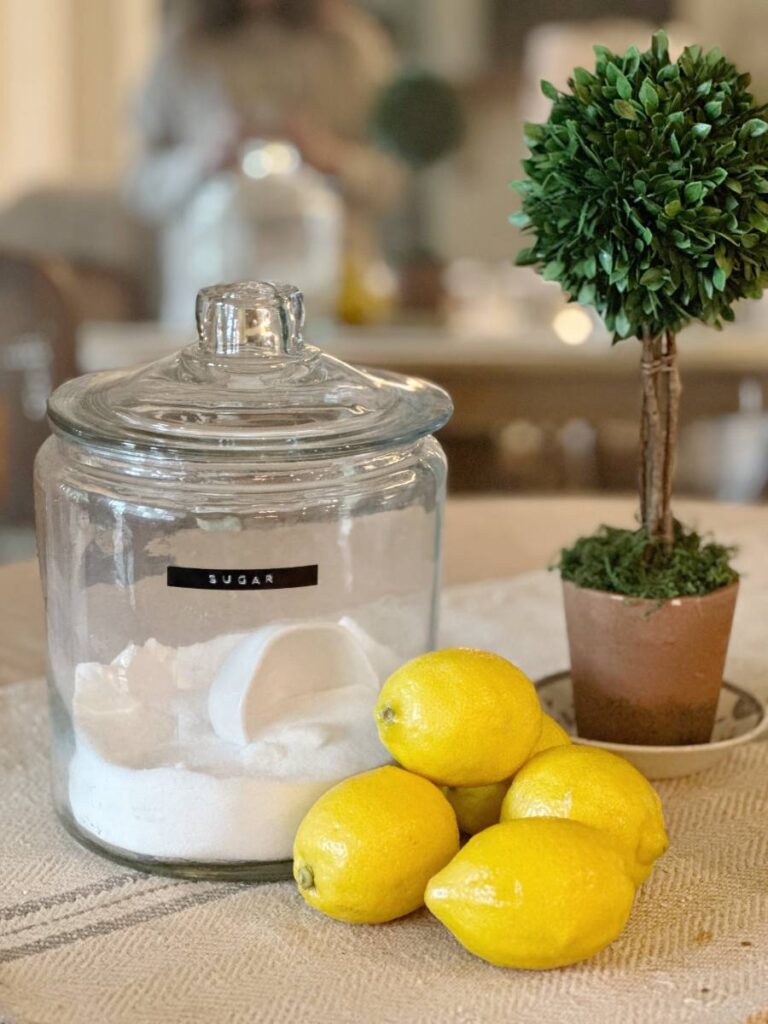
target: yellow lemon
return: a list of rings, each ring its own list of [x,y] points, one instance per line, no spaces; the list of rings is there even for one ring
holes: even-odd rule
[[[464,834],[473,835],[499,822],[501,814],[502,802],[511,783],[511,778],[502,782],[476,787],[447,787],[445,793],[455,812],[460,829]],[[538,740],[530,753],[529,758],[542,751],[558,746],[570,744],[571,740],[566,731],[548,714],[542,714],[542,729]]]
[[[407,914],[422,906],[427,880],[449,862],[460,846],[455,814],[441,791],[429,781],[393,766],[386,766],[346,779],[321,796],[304,818],[295,837],[293,873],[302,896],[312,906],[333,918],[354,923],[382,923]]]
[[[495,965],[538,970],[565,966],[590,957],[613,941],[622,932],[631,911],[635,888],[628,874],[622,850],[613,837],[580,823],[560,819],[542,818],[519,820],[496,825],[473,837],[447,866],[428,882],[426,897],[427,907],[469,951]]]
[[[489,785],[509,778],[526,759],[540,735],[542,714],[534,686],[522,671],[500,656],[489,652],[461,648],[436,651],[413,659],[391,675],[382,688],[375,712],[381,740],[396,760],[405,767],[442,785],[468,787]]]
[[[503,800],[509,787],[510,781],[506,780],[502,782],[478,787],[447,787],[445,793],[448,800],[455,811],[459,827],[464,834],[473,835],[499,822]]]
[[[623,758],[602,749],[572,744],[547,750],[533,758],[518,772],[509,789],[502,806],[502,820],[541,817],[568,818],[597,828],[616,837],[625,848],[631,873],[638,884],[650,874],[653,863],[668,847],[661,803],[657,793],[641,773]]]
[[[542,716],[542,729],[539,738],[529,756],[532,757],[545,750],[560,746],[568,745],[572,742],[570,737],[563,727],[554,719],[545,712]]]

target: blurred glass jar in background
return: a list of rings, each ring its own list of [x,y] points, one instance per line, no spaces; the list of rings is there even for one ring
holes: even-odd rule
[[[401,662],[434,646],[446,460],[432,432],[448,420],[452,406],[446,392],[422,380],[360,371],[304,343],[302,295],[295,289],[260,283],[206,288],[198,303],[199,340],[178,353],[137,369],[94,374],[63,384],[48,404],[53,432],[35,462],[40,559],[47,607],[55,808],[68,829],[89,846],[143,868],[191,877],[288,878],[294,831],[315,798],[339,780],[390,760],[378,739],[373,711],[381,683]]]
[[[190,327],[196,293],[210,281],[243,280],[298,281],[316,320],[333,316],[339,287],[343,233],[343,202],[327,178],[303,163],[297,148],[284,140],[251,140],[242,146],[236,166],[208,179],[164,233],[162,320],[170,327]]]

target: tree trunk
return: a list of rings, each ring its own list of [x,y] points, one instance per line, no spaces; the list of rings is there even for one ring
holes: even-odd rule
[[[681,388],[677,359],[675,336],[669,332],[659,335],[644,334],[642,341],[641,375],[642,379],[642,403],[640,473],[640,496],[642,525],[652,540],[661,542],[667,549],[671,549],[674,539],[674,522],[671,509],[671,499],[677,444],[679,407]]]

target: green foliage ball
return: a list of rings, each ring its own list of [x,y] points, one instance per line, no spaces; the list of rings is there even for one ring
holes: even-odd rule
[[[751,76],[741,73],[716,49],[704,53],[699,46],[687,47],[676,61],[670,61],[666,34],[657,32],[647,53],[632,47],[621,57],[597,45],[595,72],[576,67],[565,93],[542,81],[543,93],[554,102],[547,123],[526,125],[526,141],[531,154],[522,164],[527,177],[511,184],[523,195],[522,211],[510,218],[534,236],[532,244],[518,255],[517,263],[537,266],[545,279],[557,281],[577,302],[595,307],[616,339],[677,331],[694,319],[716,327],[733,318],[732,304],[743,297],[760,298],[768,278],[768,106],[757,106],[748,89]]]
[[[370,121],[370,130],[374,141],[384,149],[391,152],[415,168],[423,168],[442,158],[460,145],[465,133],[464,115],[459,97],[455,89],[447,82],[426,72],[412,71],[403,74],[384,89],[375,102]]]

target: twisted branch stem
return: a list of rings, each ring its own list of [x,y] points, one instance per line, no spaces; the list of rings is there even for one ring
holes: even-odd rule
[[[669,550],[674,540],[674,523],[671,507],[672,490],[677,444],[681,387],[677,359],[675,336],[670,331],[658,336],[647,332],[643,335],[641,365],[642,397],[640,473],[640,500],[642,524],[651,539],[661,542]]]

